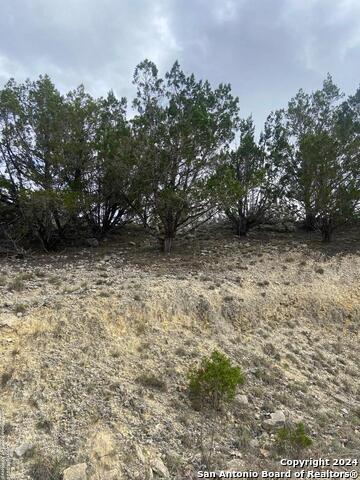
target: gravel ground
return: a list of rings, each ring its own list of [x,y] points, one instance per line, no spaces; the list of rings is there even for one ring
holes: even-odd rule
[[[197,235],[180,240],[172,256],[166,257],[156,251],[151,239],[134,234],[132,230],[101,244],[98,248],[74,249],[49,255],[36,254],[24,260],[2,259],[0,279],[0,406],[3,416],[3,440],[12,457],[11,479],[61,480],[64,468],[85,462],[89,479],[197,478],[196,473],[201,466],[200,436],[207,442],[214,420],[193,409],[187,394],[187,371],[216,348],[227,354],[234,364],[241,366],[246,379],[229,411],[220,415],[216,429],[213,468],[237,470],[280,469],[279,460],[285,454],[279,450],[275,428],[270,430],[264,422],[274,412],[283,411],[287,424],[303,421],[313,442],[308,451],[301,452],[302,457],[357,457],[360,449],[360,278],[359,231],[338,239],[333,245],[324,248],[317,238],[298,234],[253,233],[249,238],[239,240],[228,231],[204,229]],[[49,465],[41,474],[39,465]]]

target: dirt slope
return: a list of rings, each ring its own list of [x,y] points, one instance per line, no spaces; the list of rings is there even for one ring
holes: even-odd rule
[[[13,453],[12,479],[36,478],[34,465],[50,463],[59,473],[70,465],[86,463],[89,479],[195,478],[201,462],[199,439],[201,423],[206,433],[211,425],[189,404],[186,374],[190,367],[216,348],[224,352],[245,371],[246,380],[230,412],[224,416],[217,433],[214,467],[236,469],[279,468],[278,455],[274,448],[276,434],[264,428],[264,421],[273,411],[284,411],[287,421],[303,421],[309,429],[314,444],[306,456],[356,456],[360,447],[360,256],[356,249],[357,235],[323,250],[317,239],[299,235],[254,234],[241,241],[228,233],[204,230],[198,236],[188,238],[169,259],[156,252],[149,239],[124,235],[97,248],[48,255],[36,255],[26,260],[3,259],[0,283],[0,406],[4,419],[4,441]],[[59,467],[54,466],[56,458],[61,460]]]

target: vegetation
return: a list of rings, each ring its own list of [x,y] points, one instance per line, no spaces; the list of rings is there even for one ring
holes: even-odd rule
[[[294,205],[299,216],[304,219],[304,225],[307,230],[320,230],[324,241],[330,241],[333,230],[340,225],[347,222],[358,213],[360,188],[359,178],[360,166],[360,128],[360,103],[360,89],[354,96],[341,103],[342,95],[329,75],[324,82],[322,89],[309,94],[302,90],[289,102],[287,110],[277,112],[268,131],[271,141],[270,152],[273,148],[277,153],[276,161],[283,193],[287,201]]]
[[[38,452],[36,452],[32,461],[29,471],[31,480],[61,480],[63,477],[63,472],[67,465],[67,463],[62,459],[46,456]]]
[[[9,449],[5,443],[5,436],[11,428],[10,424],[5,424],[3,414],[0,409],[0,480],[10,480],[12,459],[11,457],[11,453]]]
[[[132,105],[136,116],[127,119],[127,102],[125,98],[118,99],[112,91],[104,98],[93,98],[81,87],[62,95],[48,76],[19,84],[12,78],[0,92],[0,238],[21,255],[25,249],[38,245],[47,251],[79,237],[102,237],[113,229],[130,221],[141,222],[159,241],[164,252],[170,252],[173,241],[179,233],[191,231],[217,214],[224,214],[230,219],[237,234],[244,235],[252,228],[286,211],[294,221],[303,220],[306,229],[320,231],[325,241],[329,241],[335,228],[359,216],[360,188],[360,89],[346,100],[328,75],[321,89],[309,94],[301,90],[289,103],[287,108],[274,112],[269,117],[257,142],[252,119],[240,120],[238,101],[227,83],[216,87],[183,72],[178,62],[160,79],[155,63],[145,60],[136,67],[134,77],[137,93]]]
[[[207,406],[214,410],[218,410],[223,405],[232,401],[235,397],[237,386],[244,384],[244,378],[240,368],[231,366],[230,360],[222,353],[214,350],[209,358],[204,358],[199,368],[192,369],[189,374],[189,387],[190,397],[196,405]]]
[[[307,435],[305,425],[301,422],[293,426],[286,426],[280,429],[277,434],[277,445],[279,450],[291,454],[299,454],[302,450],[310,447],[313,443],[311,438]]]
[[[255,140],[255,127],[251,117],[245,120],[240,121],[239,128],[239,147],[226,155],[218,170],[217,187],[221,207],[232,224],[237,235],[243,236],[253,227],[264,222],[272,204],[276,200],[274,179],[275,171],[268,162],[264,147],[264,140],[262,136],[258,145]]]
[[[202,463],[210,469],[215,442],[215,434],[219,429],[220,415],[220,408],[225,409],[235,397],[237,386],[244,384],[244,377],[239,367],[233,367],[228,357],[215,349],[209,357],[203,359],[199,368],[192,369],[189,373],[189,393],[194,407],[203,413],[200,437],[200,447],[202,455]],[[210,429],[207,442],[204,425],[208,411],[210,414]]]

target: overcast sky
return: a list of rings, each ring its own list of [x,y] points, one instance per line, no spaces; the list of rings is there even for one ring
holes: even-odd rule
[[[71,89],[82,83],[93,95],[103,95],[111,88],[120,96],[133,97],[132,77],[135,66],[144,58],[152,59],[163,73],[177,58],[186,72],[211,81],[213,85],[223,82],[231,82],[234,93],[239,96],[242,117],[252,113],[259,130],[270,111],[285,105],[301,86],[307,90],[319,89],[327,72],[331,73],[336,83],[348,94],[354,92],[360,83],[360,0],[38,0],[0,0],[0,84],[13,77],[20,81],[28,77],[33,79],[42,73],[48,73],[62,92]]]

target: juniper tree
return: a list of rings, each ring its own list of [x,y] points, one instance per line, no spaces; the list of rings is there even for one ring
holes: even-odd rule
[[[268,126],[268,147],[278,170],[279,189],[287,200],[297,206],[299,215],[304,217],[306,230],[320,229],[324,241],[330,240],[331,234],[336,227],[350,219],[357,207],[359,196],[359,142],[357,109],[358,99],[356,95],[341,104],[342,94],[328,75],[321,89],[309,94],[301,90],[289,103],[287,109],[276,112]]]
[[[16,210],[23,225],[31,232],[35,232],[46,249],[52,244],[54,228],[60,233],[66,221],[63,217],[62,205],[63,201],[61,187],[60,172],[64,152],[62,139],[65,126],[64,107],[63,99],[49,78],[45,75],[34,82],[28,81],[19,85],[14,80],[10,80],[1,92],[0,103],[0,119],[1,137],[0,148],[3,165],[2,197],[6,196]]]
[[[143,183],[141,188],[143,200],[139,210],[144,225],[158,235],[165,251],[170,252],[173,240],[179,231],[192,229],[212,216],[216,206],[209,187],[209,180],[214,175],[219,155],[228,148],[234,136],[234,130],[237,121],[238,101],[231,93],[230,85],[220,84],[215,90],[210,86],[209,82],[195,79],[194,75],[186,76],[177,61],[163,79],[159,78],[156,66],[146,59],[135,69],[134,82],[137,87],[137,97],[133,103],[138,113],[133,122],[134,132],[137,143]]]
[[[273,184],[274,170],[268,162],[263,145],[263,136],[258,144],[254,139],[255,129],[252,118],[240,121],[239,134],[239,144],[238,148],[228,153],[225,157],[212,181],[214,192],[218,196],[220,205],[231,222],[237,235],[246,235],[250,228],[262,222],[274,199],[275,192]]]

